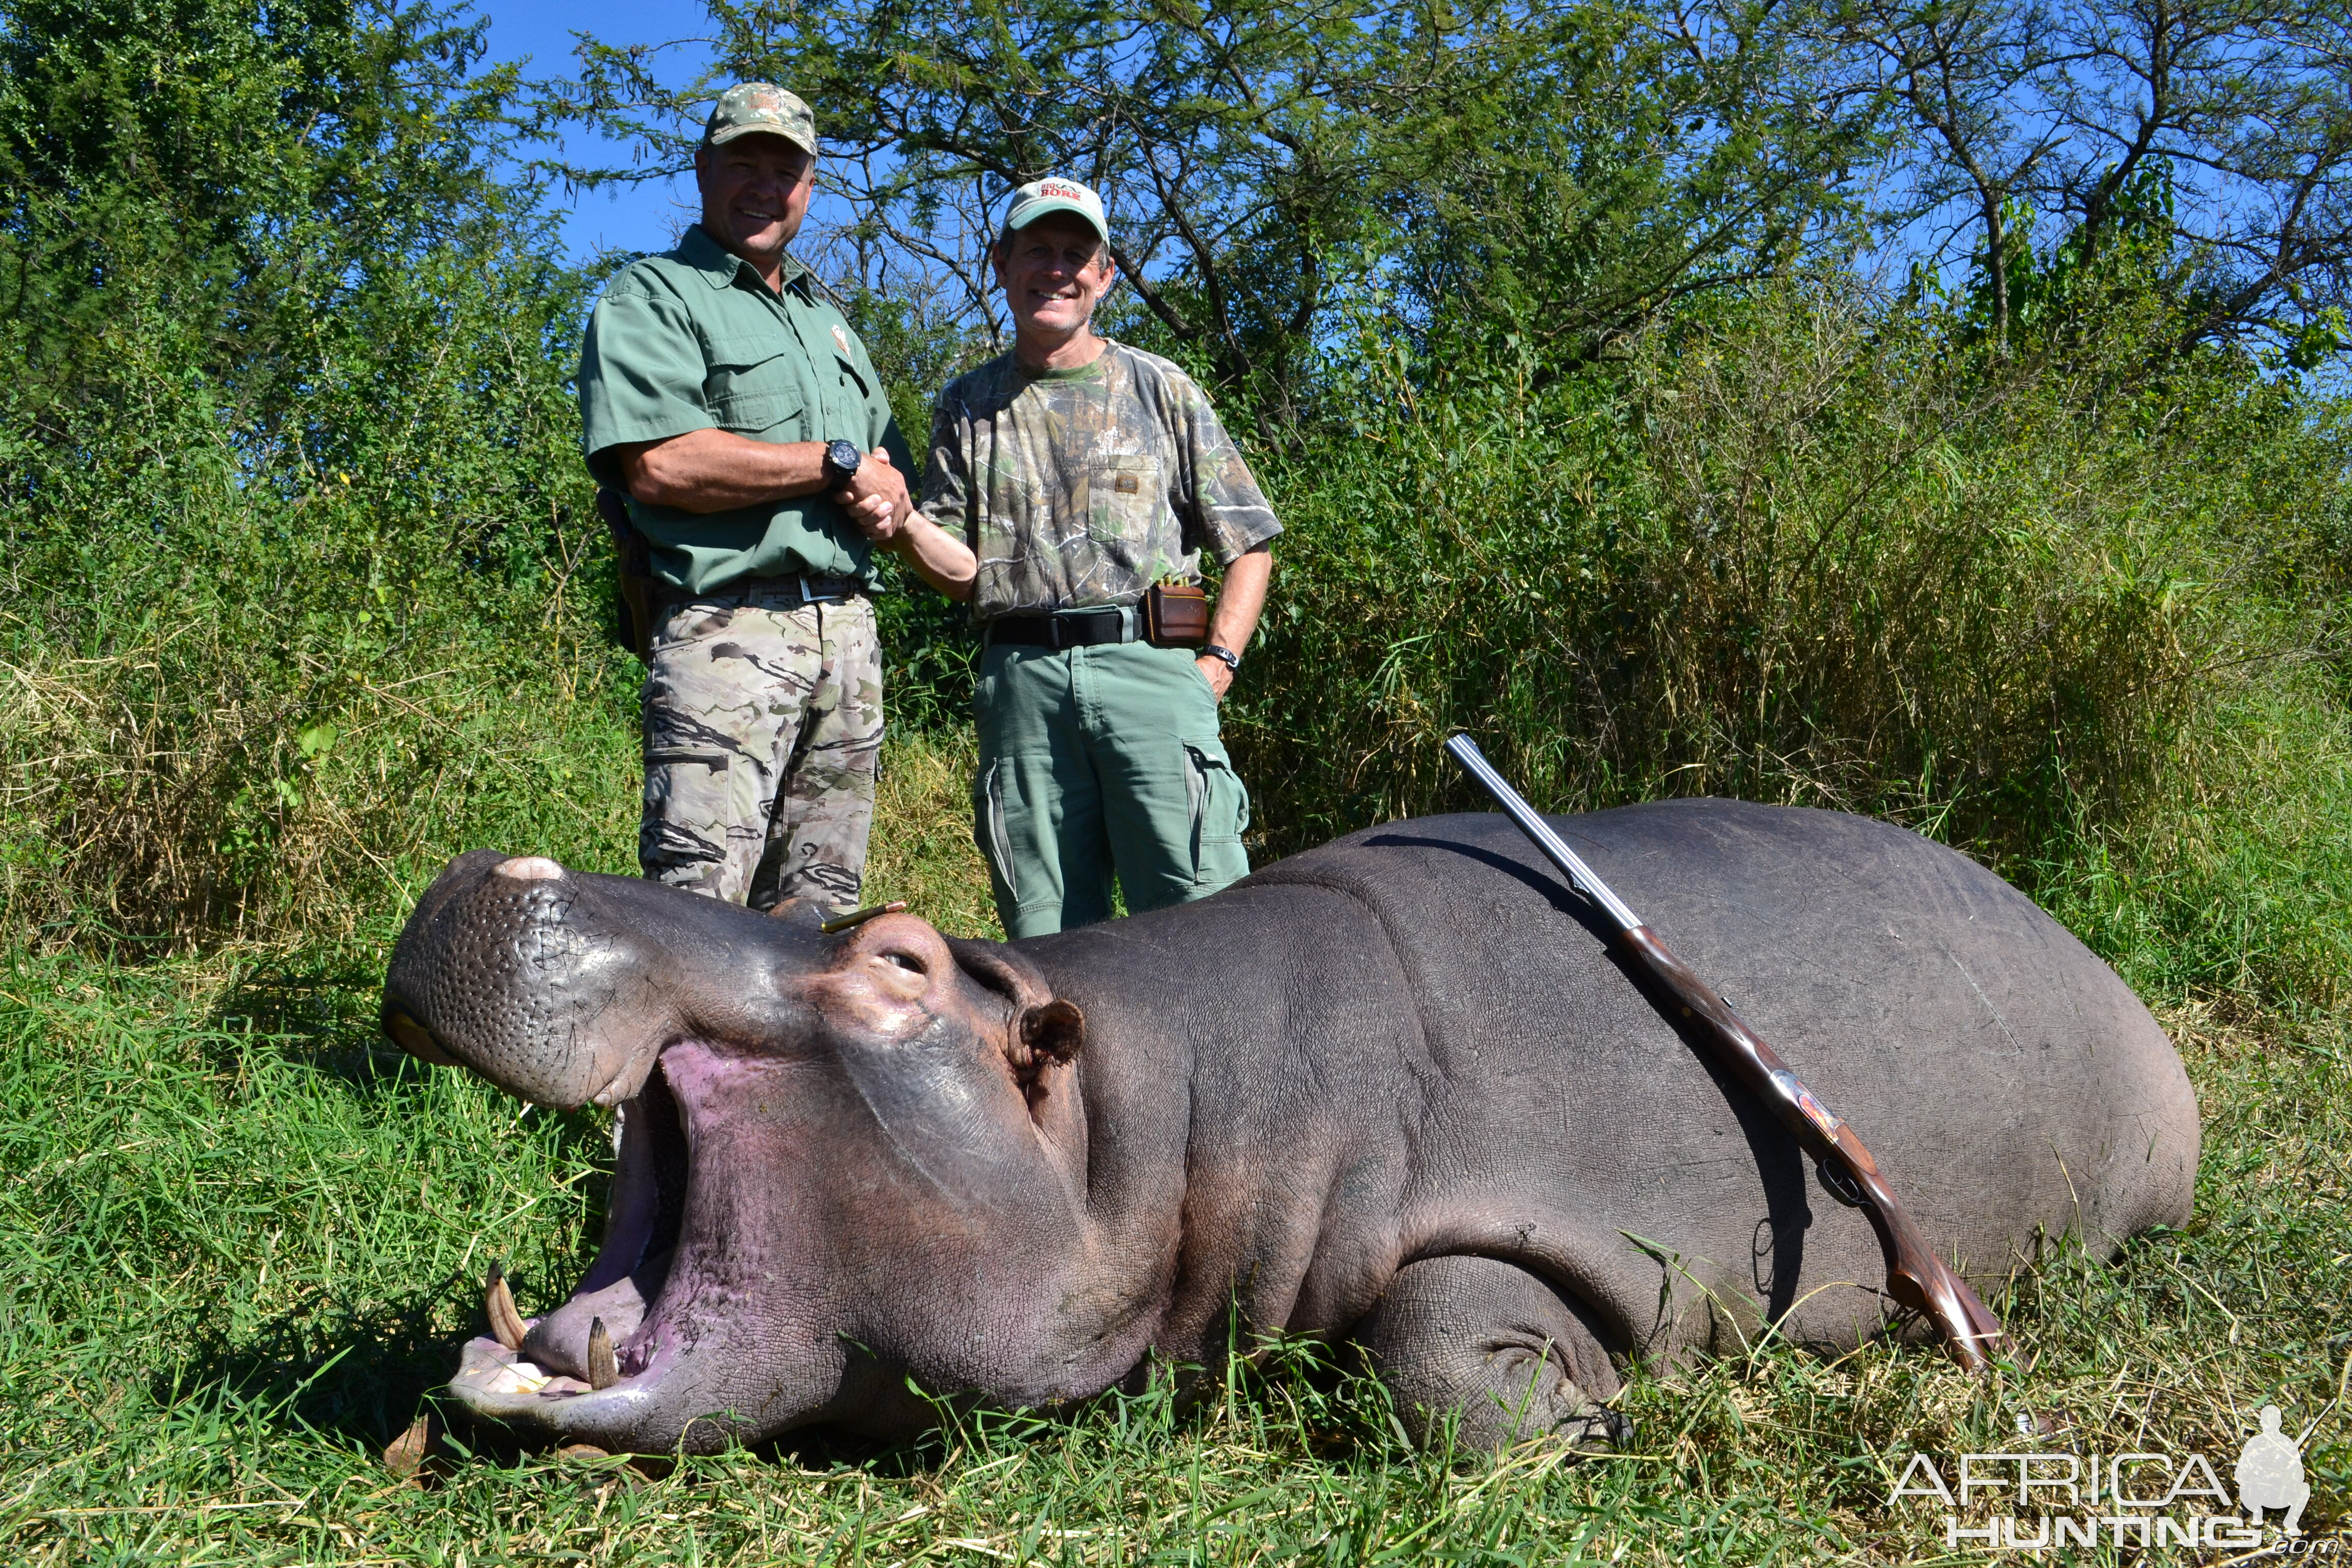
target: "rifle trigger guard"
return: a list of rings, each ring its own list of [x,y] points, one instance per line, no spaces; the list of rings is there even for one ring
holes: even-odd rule
[[[1824,1158],[1816,1162],[1817,1176],[1824,1189],[1842,1204],[1850,1207],[1863,1206],[1864,1195],[1860,1188],[1844,1170]]]

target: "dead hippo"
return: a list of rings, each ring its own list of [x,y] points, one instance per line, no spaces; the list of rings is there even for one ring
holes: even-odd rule
[[[1738,1346],[1768,1318],[1798,1341],[1845,1347],[1889,1327],[1881,1255],[1864,1215],[1832,1202],[1780,1125],[1668,1023],[1611,958],[1599,925],[1499,815],[1394,823],[1285,860],[1202,902],[1013,945],[948,940],[913,915],[888,915],[838,936],[648,883],[478,851],[450,864],[399,938],[385,989],[386,1026],[404,1047],[548,1106],[627,1106],[603,1253],[570,1300],[530,1324],[519,1353],[478,1338],[451,1386],[470,1409],[540,1436],[630,1451],[707,1450],[821,1422],[890,1436],[932,1419],[906,1385],[1024,1407],[1087,1396],[1137,1375],[1149,1358],[1214,1364],[1239,1327],[1356,1341],[1423,1434],[1450,1410],[1479,1445],[1539,1433],[1602,1440],[1621,1428],[1603,1406],[1629,1357]],[[2015,889],[1967,858],[1892,826],[1832,813],[1689,799],[1557,820],[1556,826],[1863,1134],[1937,1248],[1987,1290],[2048,1237],[2076,1231],[2095,1249],[2189,1216],[2200,1135],[2194,1097],[2168,1039],[2116,975]],[[612,1348],[591,1387],[591,1323],[601,1319]]]

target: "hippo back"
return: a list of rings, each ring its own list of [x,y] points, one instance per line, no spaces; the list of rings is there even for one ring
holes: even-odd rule
[[[2195,1099],[2169,1039],[2115,973],[2011,886],[1967,858],[1891,825],[1843,814],[1691,798],[1551,821],[1570,845],[1859,1131],[1938,1248],[1978,1280],[1999,1281],[2046,1238],[2074,1231],[2103,1253],[2136,1231],[2188,1218],[2200,1145]],[[1495,1194],[1513,1190],[1529,1225],[1564,1226],[1594,1276],[1580,1284],[1634,1342],[1694,1337],[1654,1320],[1661,1273],[1750,1296],[1804,1337],[1850,1341],[1857,1316],[1876,1317],[1879,1250],[1863,1216],[1831,1203],[1762,1106],[1664,1019],[1612,954],[1606,929],[1501,816],[1415,819],[1359,833],[1275,865],[1224,896],[1239,902],[1318,888],[1365,911],[1407,975],[1425,1096],[1399,1247],[1406,1256],[1450,1247],[1490,1253]]]

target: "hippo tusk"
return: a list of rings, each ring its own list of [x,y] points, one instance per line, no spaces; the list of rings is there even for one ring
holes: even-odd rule
[[[485,1290],[485,1308],[492,1335],[509,1351],[520,1351],[526,1331],[525,1326],[517,1310],[500,1266],[494,1261],[489,1267]]]
[[[593,1319],[587,1343],[586,1356],[588,1381],[592,1391],[600,1392],[616,1383],[619,1377],[616,1353],[602,1318]]]

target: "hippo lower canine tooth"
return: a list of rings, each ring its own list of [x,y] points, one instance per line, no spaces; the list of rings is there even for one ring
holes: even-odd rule
[[[493,1336],[509,1351],[520,1351],[526,1331],[499,1265],[494,1262],[489,1267],[485,1288],[485,1310]]]
[[[619,1375],[616,1354],[603,1318],[593,1319],[588,1339],[586,1357],[588,1382],[592,1390],[601,1392],[618,1381]]]

